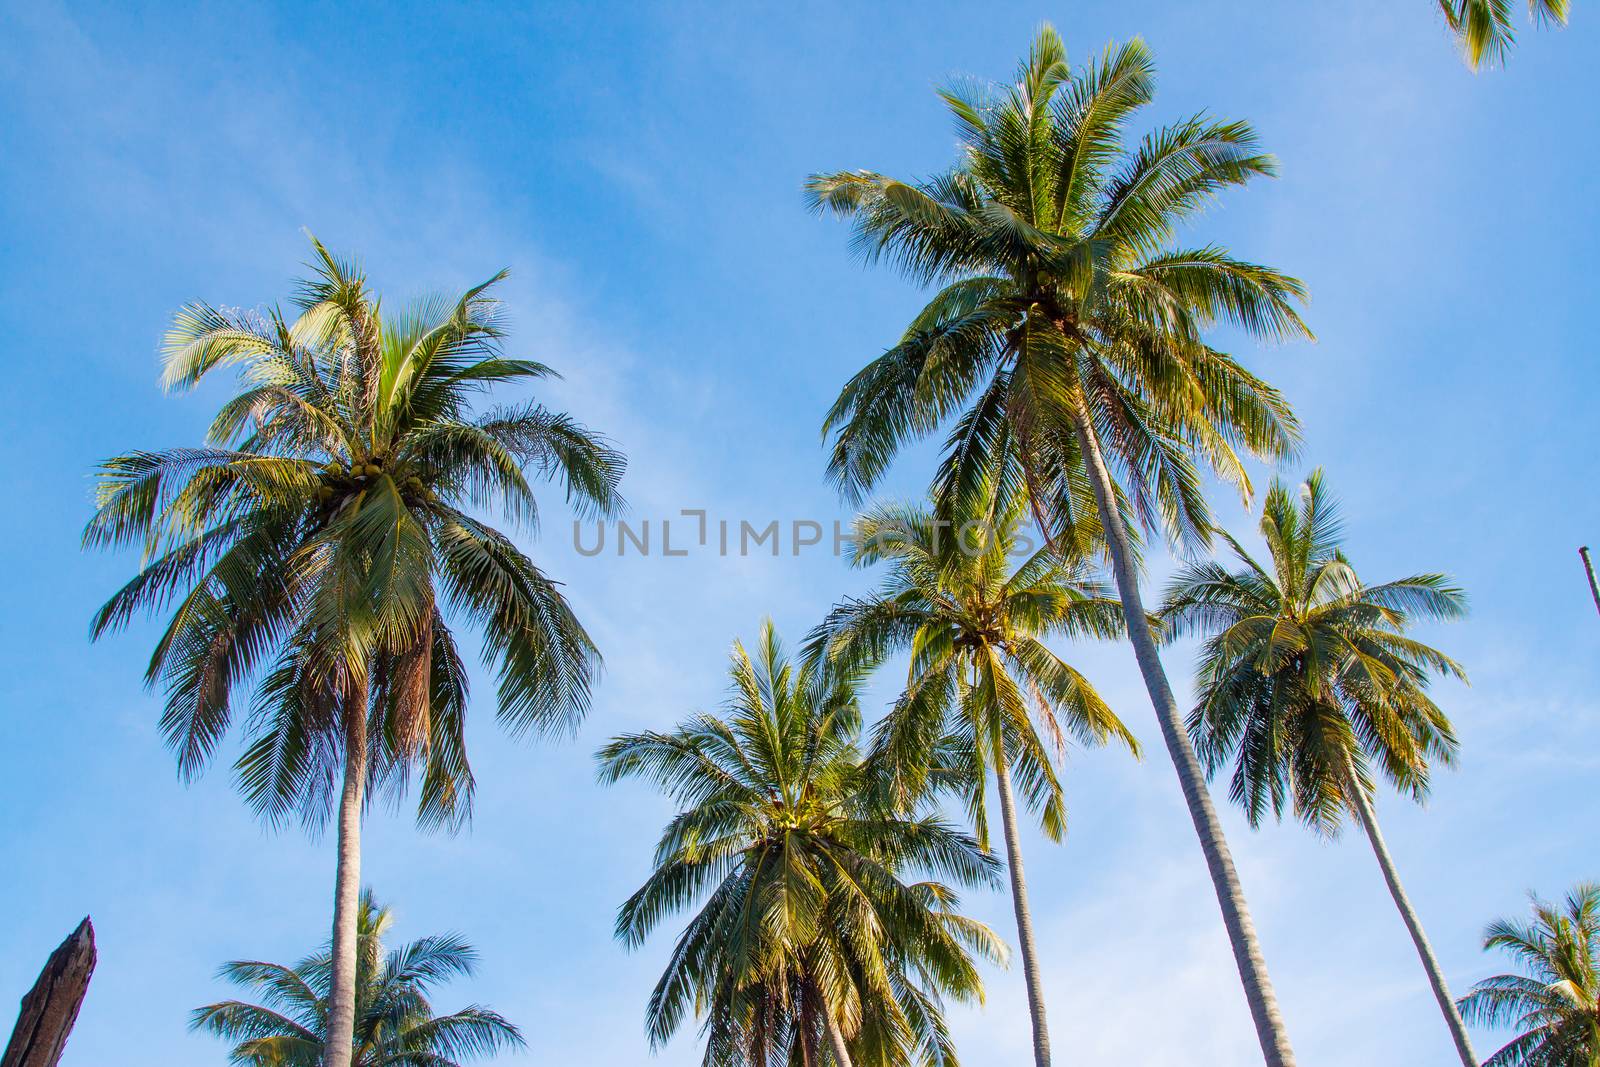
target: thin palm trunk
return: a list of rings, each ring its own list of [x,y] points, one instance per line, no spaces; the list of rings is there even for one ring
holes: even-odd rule
[[[802,993],[802,1001],[799,1036],[802,1067],[816,1067],[817,1059],[817,1050],[815,1044],[815,1028],[813,1024],[812,1013],[814,1009],[815,996],[809,990]]]
[[[1597,581],[1595,572],[1588,547],[1584,546],[1579,549],[1580,556],[1584,564],[1589,586],[1597,611],[1600,611],[1600,582]]]
[[[1345,790],[1371,844],[1392,898],[1410,934],[1464,1066],[1477,1067],[1478,1060],[1472,1048],[1468,1032],[1449,990],[1442,970],[1427,937],[1403,887],[1379,826],[1371,801],[1357,782],[1352,768],[1347,765],[1344,769]]]
[[[1033,1048],[1036,1067],[1050,1067],[1050,1047],[1038,960],[1023,868],[1011,780],[1003,745],[998,745],[995,754],[995,770],[1000,803],[1008,869],[1033,1034]]]
[[[824,1009],[823,1013],[826,1031],[836,1067],[852,1067],[852,1062],[844,1036],[837,1023],[832,1012]]]
[[[364,788],[367,769],[367,683],[365,678],[350,687],[345,708],[345,773],[338,813],[336,878],[331,952],[332,974],[323,1062],[324,1067],[351,1067],[354,1037],[361,850],[360,839]]]
[[[1243,892],[1219,818],[1209,796],[1201,766],[1186,733],[1180,713],[1163,668],[1143,605],[1126,531],[1115,503],[1115,493],[1096,431],[1086,410],[1081,407],[1074,425],[1097,504],[1131,643],[1202,847],[1267,1067],[1292,1067],[1295,1060]]]

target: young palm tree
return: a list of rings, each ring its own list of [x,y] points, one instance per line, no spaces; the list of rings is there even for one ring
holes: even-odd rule
[[[1457,38],[1469,67],[1477,71],[1486,61],[1491,64],[1503,62],[1515,40],[1512,11],[1513,0],[1437,0],[1448,25]],[[1529,15],[1536,23],[1566,25],[1570,8],[1569,0],[1528,0]]]
[[[452,977],[472,975],[477,959],[476,951],[457,935],[433,935],[385,952],[383,941],[393,920],[389,908],[376,903],[369,889],[362,894],[357,914],[357,948],[356,1025],[349,1054],[352,1067],[458,1067],[460,1061],[525,1046],[519,1030],[494,1011],[476,1005],[448,1015],[436,1016],[428,996],[433,986]],[[261,1002],[225,1001],[194,1010],[190,1029],[204,1030],[233,1043],[228,1060],[241,1067],[314,1067],[323,1062],[333,965],[328,949],[290,966],[256,961],[230,961],[218,976],[254,992]]]
[[[276,309],[259,314],[195,304],[180,312],[166,342],[164,381],[169,388],[189,387],[220,368],[238,368],[242,388],[215,416],[206,447],[132,452],[103,463],[86,545],[141,547],[143,569],[97,613],[93,636],[124,626],[139,611],[172,613],[145,676],[167,693],[162,728],[186,779],[204,768],[233,720],[235,689],[254,689],[246,747],[235,768],[246,800],[269,821],[325,822],[337,794],[337,861],[327,1064],[348,1067],[354,1020],[361,812],[376,786],[398,793],[420,772],[419,820],[454,826],[469,812],[473,783],[465,749],[466,677],[445,610],[482,627],[485,653],[497,669],[500,719],[514,732],[572,730],[585,711],[600,656],[553,581],[479,513],[495,507],[529,525],[538,513],[526,470],[557,479],[578,509],[609,514],[620,506],[621,455],[566,416],[529,402],[475,416],[471,398],[494,384],[534,381],[553,373],[541,364],[505,357],[494,279],[454,299],[432,298],[397,316],[385,317],[359,269],[314,242],[313,275],[302,284],[293,321]]]
[[[961,884],[996,884],[996,863],[978,844],[932,815],[900,815],[877,803],[875,778],[857,751],[860,711],[852,676],[789,663],[770,622],[764,624],[754,659],[737,642],[732,650],[731,695],[723,717],[699,713],[671,732],[618,736],[598,754],[602,781],[638,776],[652,780],[684,806],[661,836],[651,877],[619,910],[617,936],[637,948],[666,915],[705,901],[680,937],[646,1011],[651,1046],[664,1044],[689,1011],[705,1014],[706,1066],[783,1064],[821,1067],[824,1040],[837,1067],[957,1064],[940,1006],[942,994],[982,1002],[982,987],[971,956],[1002,960],[1005,948],[985,926],[955,914],[956,895],[938,882],[905,883],[902,874],[919,869]]]
[[[1245,809],[1253,827],[1290,806],[1298,817],[1324,834],[1336,835],[1347,814],[1354,813],[1367,835],[1395,903],[1408,929],[1465,1067],[1478,1063],[1437,959],[1402,886],[1377,821],[1372,799],[1375,770],[1419,802],[1428,794],[1430,760],[1453,765],[1457,744],[1449,719],[1426,693],[1433,673],[1465,678],[1458,664],[1437,650],[1405,635],[1415,618],[1454,619],[1465,613],[1465,597],[1443,574],[1421,574],[1380,584],[1363,584],[1340,549],[1341,522],[1318,470],[1294,493],[1276,480],[1267,495],[1259,528],[1272,559],[1259,564],[1233,538],[1223,535],[1244,567],[1231,572],[1217,562],[1196,563],[1174,576],[1163,613],[1176,634],[1200,632],[1207,638],[1199,657],[1197,702],[1187,725],[1209,773],[1234,760],[1230,796]]]
[[[1500,974],[1480,982],[1459,1004],[1463,1013],[1477,1024],[1516,1028],[1520,1034],[1486,1061],[1483,1067],[1600,1067],[1600,884],[1582,882],[1567,895],[1564,908],[1533,898],[1533,922],[1524,924],[1500,919],[1486,929],[1484,949],[1502,949],[1511,955],[1525,973]]]
[[[813,176],[807,187],[813,206],[855,219],[855,248],[869,260],[887,257],[916,280],[943,286],[896,345],[849,381],[825,421],[833,437],[831,474],[846,497],[859,500],[875,484],[903,445],[962,413],[947,441],[938,483],[941,508],[975,495],[994,477],[1027,485],[1039,523],[1066,550],[1104,541],[1132,644],[1202,845],[1263,1049],[1272,1067],[1292,1063],[1292,1053],[1223,832],[1159,658],[1138,588],[1134,532],[1124,518],[1123,500],[1144,525],[1190,543],[1204,543],[1210,523],[1195,457],[1248,494],[1249,483],[1236,449],[1275,459],[1292,451],[1298,428],[1282,396],[1201,338],[1205,328],[1220,320],[1267,339],[1309,335],[1293,304],[1304,295],[1297,280],[1236,258],[1217,246],[1174,247],[1174,228],[1223,189],[1274,171],[1248,125],[1198,117],[1150,132],[1131,150],[1122,140],[1127,123],[1153,97],[1154,65],[1142,41],[1111,47],[1081,71],[1069,69],[1060,37],[1045,26],[1012,86],[997,90],[956,86],[944,93],[964,147],[958,164],[946,174],[910,184],[865,171]]]
[[[968,524],[941,522],[925,510],[881,506],[855,523],[853,561],[858,567],[888,560],[893,570],[876,596],[839,604],[810,638],[809,655],[852,669],[877,666],[891,652],[910,651],[911,661],[904,695],[877,729],[873,756],[887,769],[897,803],[922,796],[932,774],[964,793],[980,845],[989,847],[985,797],[991,770],[996,786],[1038,1067],[1050,1064],[1050,1046],[1039,965],[1021,853],[1013,778],[1047,836],[1059,842],[1065,830],[1065,807],[1044,734],[1058,747],[1067,733],[1097,745],[1113,737],[1137,752],[1136,741],[1087,680],[1043,644],[1049,636],[1116,638],[1123,631],[1119,606],[1092,581],[1082,560],[1065,561],[1048,545],[1011,568],[1011,560],[1020,550],[1017,527],[1022,508],[1006,504]]]

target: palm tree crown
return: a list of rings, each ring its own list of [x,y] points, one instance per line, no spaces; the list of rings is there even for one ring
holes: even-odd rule
[[[1086,417],[1117,459],[1138,516],[1183,536],[1204,536],[1208,514],[1191,454],[1203,456],[1220,475],[1248,485],[1235,445],[1276,458],[1293,446],[1298,428],[1281,395],[1201,340],[1201,330],[1220,320],[1267,338],[1309,335],[1292,304],[1304,295],[1298,281],[1210,246],[1174,246],[1175,228],[1222,190],[1275,170],[1247,124],[1197,118],[1153,131],[1130,150],[1122,140],[1130,120],[1153,99],[1154,65],[1142,41],[1111,47],[1080,71],[1069,69],[1060,37],[1045,26],[1011,87],[955,86],[942,92],[963,144],[958,166],[932,179],[908,183],[866,170],[813,176],[807,188],[813,206],[854,219],[854,248],[869,260],[887,258],[918,282],[944,284],[896,345],[852,378],[829,413],[824,428],[834,439],[829,475],[854,500],[872,488],[900,447],[965,409],[947,443],[940,490],[975,497],[991,472],[1027,483],[1037,506],[1056,508],[1046,529],[1060,537],[1095,516],[1074,426]]]
[[[474,1005],[448,1015],[436,1016],[429,998],[432,987],[451,978],[471,976],[477,960],[475,949],[457,935],[429,936],[386,952],[383,941],[393,921],[389,907],[378,905],[369,889],[362,896],[358,919],[357,1017],[352,1067],[456,1067],[461,1061],[524,1047],[520,1031],[494,1011]],[[332,968],[327,948],[291,967],[259,961],[231,961],[221,969],[218,976],[254,992],[261,1002],[225,1001],[195,1009],[190,1026],[233,1042],[229,1060],[240,1067],[314,1067],[322,1061]]]
[[[486,653],[497,666],[501,715],[514,730],[571,729],[586,707],[599,655],[552,581],[503,535],[473,513],[492,506],[527,525],[539,511],[525,469],[559,479],[578,508],[609,513],[620,507],[621,455],[568,418],[532,402],[473,415],[471,398],[491,386],[547,378],[548,366],[502,355],[503,322],[492,288],[504,273],[456,298],[430,298],[397,316],[385,317],[358,268],[313,243],[317,259],[296,300],[298,318],[193,305],[179,314],[166,343],[164,380],[170,388],[190,387],[218,368],[238,368],[242,388],[213,420],[207,447],[133,452],[109,460],[100,469],[97,510],[84,535],[89,546],[141,546],[145,565],[95,616],[94,636],[123,626],[138,612],[172,610],[146,676],[167,690],[162,727],[186,777],[203,768],[230,724],[235,689],[256,682],[248,747],[236,766],[247,800],[269,819],[325,817],[343,752],[343,705],[369,707],[373,777],[422,761],[421,818],[449,823],[466,815],[473,787],[463,736],[467,692],[464,668],[446,620],[447,609],[483,628]]]
[[[705,1013],[706,1065],[820,1064],[819,1045],[826,1038],[839,1065],[956,1064],[940,1009],[941,994],[981,1000],[981,985],[971,954],[1001,960],[1005,950],[985,926],[954,914],[955,894],[939,882],[905,883],[901,873],[919,869],[965,884],[993,884],[995,863],[977,844],[932,815],[910,816],[887,812],[874,803],[873,775],[856,748],[860,711],[851,677],[789,663],[769,622],[753,657],[737,642],[732,655],[730,699],[724,716],[697,714],[671,733],[639,733],[616,738],[599,755],[603,780],[649,777],[684,805],[657,844],[655,872],[618,912],[617,937],[635,947],[670,913],[705,901],[684,931],[650,1000],[646,1026],[653,1046],[665,1042],[691,1010]]]
[[[1524,923],[1503,919],[1492,923],[1485,932],[1484,948],[1504,950],[1519,964],[1521,973],[1500,974],[1482,981],[1460,1002],[1462,1012],[1477,1024],[1517,1029],[1519,1035],[1484,1062],[1486,1067],[1597,1067],[1600,1063],[1600,884],[1584,883],[1574,887],[1561,906],[1533,898],[1532,921]]]
[[[1066,560],[1047,545],[1017,560],[1022,545],[1016,506],[1004,505],[990,520],[971,525],[938,519],[931,510],[881,505],[861,516],[854,525],[852,560],[857,567],[889,562],[891,570],[876,595],[839,603],[810,637],[807,653],[855,669],[876,667],[894,652],[912,653],[904,693],[876,730],[873,754],[889,772],[898,803],[914,802],[929,785],[959,783],[980,842],[988,845],[987,777],[1000,757],[1015,773],[1026,805],[1038,814],[1045,834],[1058,841],[1065,831],[1065,807],[1051,752],[1070,735],[1095,745],[1114,738],[1137,752],[1137,741],[1089,682],[1044,643],[1051,637],[1115,638],[1123,632],[1120,610],[1081,559]]]
[[[1187,566],[1170,584],[1163,613],[1174,635],[1205,633],[1189,727],[1199,754],[1213,773],[1232,758],[1231,795],[1255,824],[1288,808],[1309,825],[1331,835],[1353,811],[1352,788],[1371,794],[1375,770],[1419,802],[1427,795],[1431,761],[1452,766],[1458,744],[1449,719],[1426,692],[1432,675],[1466,678],[1456,661],[1405,633],[1417,619],[1450,620],[1465,613],[1465,595],[1442,574],[1425,573],[1378,584],[1363,584],[1342,551],[1339,513],[1318,470],[1295,492],[1276,480],[1266,497],[1259,530],[1270,552],[1270,564],[1259,564],[1235,539],[1222,534],[1244,567],[1234,572],[1211,560]]]

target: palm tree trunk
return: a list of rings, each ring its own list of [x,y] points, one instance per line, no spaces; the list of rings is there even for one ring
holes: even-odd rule
[[[332,977],[323,1058],[324,1067],[350,1067],[353,1055],[361,853],[361,826],[367,763],[367,683],[365,677],[349,686],[343,711],[345,719],[345,774],[338,812],[336,877],[331,955]]]
[[[1600,611],[1600,582],[1597,581],[1595,572],[1588,547],[1584,546],[1579,549],[1580,556],[1584,564],[1589,586],[1597,611]]]
[[[845,1039],[832,1012],[824,1008],[823,1013],[828,1038],[836,1067],[852,1067],[852,1062]]]
[[[1012,786],[1006,757],[1001,744],[995,751],[995,769],[1001,810],[1008,869],[1032,1028],[1035,1067],[1050,1067],[1050,1047],[1038,960],[1022,862]]]
[[[1370,842],[1393,900],[1410,934],[1464,1066],[1477,1067],[1479,1062],[1472,1048],[1468,1032],[1449,990],[1442,970],[1418,918],[1403,887],[1377,821],[1376,814],[1370,800],[1356,779],[1353,767],[1347,764],[1343,769],[1345,790]]]
[[[798,1030],[798,1039],[800,1043],[801,1067],[816,1067],[816,1052],[813,1019],[812,1015],[814,995],[807,989],[802,995],[801,1014]]]
[[[1166,745],[1175,767],[1216,893],[1267,1067],[1292,1067],[1295,1059],[1224,832],[1206,787],[1203,772],[1188,737],[1156,647],[1141,598],[1127,534],[1116,505],[1115,493],[1095,429],[1081,403],[1074,425],[1097,504],[1122,605],[1127,630]]]

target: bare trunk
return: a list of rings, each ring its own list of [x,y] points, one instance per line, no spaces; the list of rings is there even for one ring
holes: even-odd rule
[[[1114,489],[1095,430],[1086,412],[1080,408],[1075,426],[1103,526],[1129,636],[1166,745],[1176,769],[1214,887],[1267,1067],[1292,1067],[1295,1060],[1224,832],[1206,787],[1203,772],[1186,733],[1180,713],[1158,655],[1143,606],[1126,531],[1117,508]]]
[[[816,1052],[813,1020],[812,1015],[815,999],[815,995],[808,990],[803,994],[798,1038],[800,1045],[802,1067],[816,1067]]]
[[[1406,894],[1385,842],[1370,800],[1355,778],[1353,768],[1347,766],[1344,770],[1345,790],[1370,842],[1393,900],[1410,934],[1464,1066],[1477,1067],[1478,1063],[1464,1022],[1449,991],[1445,978],[1420,922]]]
[[[357,955],[357,924],[359,905],[361,853],[360,841],[365,781],[367,770],[367,684],[365,678],[349,687],[343,709],[345,733],[345,773],[338,813],[336,878],[332,940],[332,981],[323,1056],[324,1067],[351,1067],[353,1052]]]
[[[93,926],[87,916],[66,940],[52,952],[34,985],[22,999],[17,1023],[0,1062],[3,1067],[56,1067],[77,1017],[97,960]]]
[[[1050,1047],[1041,979],[1023,868],[1011,780],[1006,757],[1003,748],[995,753],[995,769],[1000,802],[1009,876],[1033,1035],[1033,1048],[1036,1067],[1050,1067]]]
[[[824,1007],[823,1014],[826,1030],[836,1067],[852,1067],[852,1062],[845,1039],[832,1013]]]
[[[1600,583],[1598,583],[1588,547],[1584,546],[1579,549],[1579,554],[1584,564],[1589,585],[1597,610],[1600,611]]]

